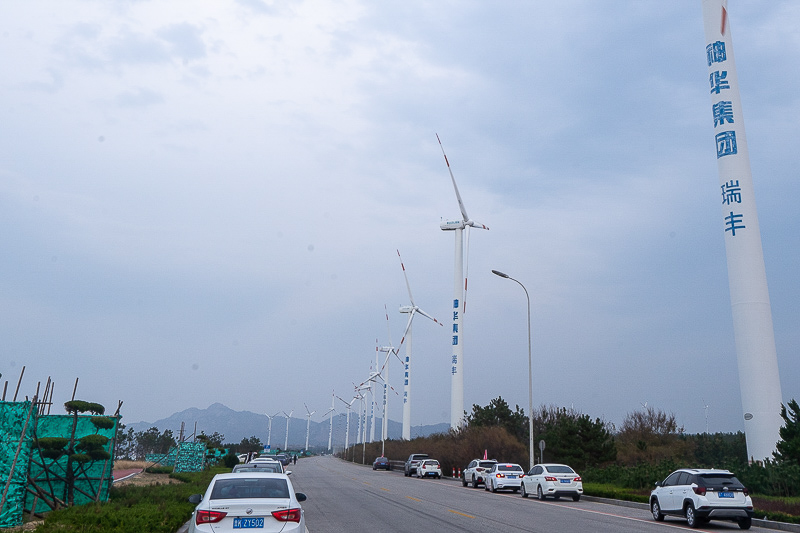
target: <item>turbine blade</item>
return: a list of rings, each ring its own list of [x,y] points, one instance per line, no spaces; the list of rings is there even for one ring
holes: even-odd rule
[[[454,188],[457,199],[464,223],[466,223],[470,220],[467,214],[462,200],[452,171],[441,141],[437,132],[436,136],[446,162],[447,166]]]
[[[415,306],[415,305],[406,272],[399,250],[397,250],[398,256],[400,259],[401,266],[407,287],[412,307]]]
[[[415,308],[416,313],[417,313],[427,318],[440,325],[440,326],[444,326],[445,325],[437,320],[437,319],[418,308]]]
[[[490,229],[486,226],[482,224],[472,220],[471,219],[467,225],[474,228],[488,230]]]

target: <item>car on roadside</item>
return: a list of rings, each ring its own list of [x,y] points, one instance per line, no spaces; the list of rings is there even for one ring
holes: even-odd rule
[[[509,489],[515,492],[520,491],[521,479],[525,472],[519,464],[509,463],[495,463],[484,476],[484,487],[486,491],[496,492],[499,490]]]
[[[407,477],[416,474],[416,469],[421,460],[429,459],[429,454],[411,454],[405,463],[404,468],[404,475]]]
[[[256,472],[251,473],[228,473],[215,475],[204,494],[193,494],[188,500],[196,505],[189,523],[188,533],[224,533],[238,531],[242,529],[256,529],[260,532],[302,533],[306,530],[303,511],[300,503],[307,499],[305,494],[295,491],[287,474]]]
[[[583,493],[582,478],[570,466],[562,464],[545,463],[536,465],[527,473],[523,476],[521,486],[521,493],[524,498],[534,493],[541,501],[550,496],[558,500],[561,496],[570,497],[575,501],[579,501]]]
[[[377,457],[374,461],[372,466],[374,470],[380,469],[391,470],[391,464],[387,457],[381,456],[382,457]]]
[[[433,477],[439,479],[442,477],[442,472],[440,464],[438,460],[430,459],[426,459],[419,463],[416,469],[416,475],[418,478],[429,477]]]
[[[463,471],[461,476],[462,486],[466,486],[470,483],[473,488],[478,488],[479,485],[484,483],[484,475],[497,461],[493,459],[473,459]]]
[[[663,521],[666,515],[686,518],[689,527],[695,528],[712,520],[728,520],[736,522],[741,529],[750,529],[754,512],[748,489],[729,470],[709,469],[678,469],[662,481],[657,483],[649,498],[651,513],[655,521]]]

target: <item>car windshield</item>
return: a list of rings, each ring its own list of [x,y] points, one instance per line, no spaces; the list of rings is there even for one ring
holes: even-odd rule
[[[521,467],[517,465],[498,465],[497,471],[522,471]]]
[[[730,474],[702,474],[698,476],[700,483],[697,484],[710,488],[720,488],[724,486],[741,488],[743,485],[736,477]]]
[[[497,464],[493,461],[481,461],[479,464],[480,467],[486,468],[490,468],[495,464]]]
[[[552,465],[547,467],[547,471],[551,473],[562,473],[571,474],[575,473],[570,467],[563,465]]]
[[[210,496],[211,500],[228,499],[267,498],[289,498],[289,492],[288,485],[285,479],[275,478],[238,478],[234,479],[220,479],[215,482]]]

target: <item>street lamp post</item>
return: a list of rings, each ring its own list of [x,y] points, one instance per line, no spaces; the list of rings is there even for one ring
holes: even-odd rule
[[[528,414],[529,424],[529,468],[532,469],[535,463],[534,454],[533,416],[532,385],[532,368],[531,345],[530,300],[528,292],[524,285],[519,281],[502,272],[492,269],[492,273],[500,277],[512,280],[520,285],[523,289],[525,293],[527,301],[527,315],[528,337],[528,352],[529,396],[529,410]]]

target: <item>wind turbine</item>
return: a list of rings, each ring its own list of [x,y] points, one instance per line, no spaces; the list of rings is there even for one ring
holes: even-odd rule
[[[455,261],[454,280],[453,317],[451,375],[451,429],[458,429],[463,423],[464,412],[463,347],[463,332],[462,321],[465,310],[465,299],[467,287],[467,278],[464,273],[464,245],[463,230],[467,228],[467,251],[466,256],[468,265],[469,227],[473,227],[488,230],[486,226],[470,219],[467,214],[442,144],[437,133],[437,138],[447,165],[462,216],[462,220],[445,221],[440,224],[440,228],[445,231],[455,231]]]
[[[286,415],[286,434],[284,450],[285,452],[288,448],[289,428],[289,424],[290,418],[293,413],[293,409],[288,415],[284,410],[283,414]]]
[[[269,421],[268,430],[267,449],[270,450],[271,440],[271,433],[272,419],[278,415],[280,413],[275,413],[274,415],[270,416],[271,415],[266,415]]]
[[[345,401],[342,397],[336,396],[346,405],[347,413],[346,431],[345,444],[345,455],[349,447],[349,439],[350,417],[350,412],[352,405],[359,397],[361,393],[359,393],[352,398],[350,402]]]
[[[331,408],[324,414],[330,414],[330,428],[328,446],[328,452],[332,452],[332,441],[333,419],[333,414],[335,410],[334,404],[335,400],[335,392],[332,392],[332,401]]]
[[[308,453],[308,449],[310,429],[310,424],[311,416],[316,412],[314,411],[309,411],[309,410],[306,404],[304,402],[304,407],[306,408],[307,412],[307,429],[304,452]]]
[[[408,322],[403,336],[400,342],[400,347],[406,341],[406,354],[404,364],[403,416],[402,437],[405,440],[410,440],[411,426],[411,409],[410,394],[411,390],[410,367],[412,348],[412,322],[415,315],[419,314],[442,326],[444,325],[433,317],[423,311],[415,304],[406,272],[399,250],[397,250],[398,255],[408,291],[411,306],[400,306],[399,312],[409,314]]]

